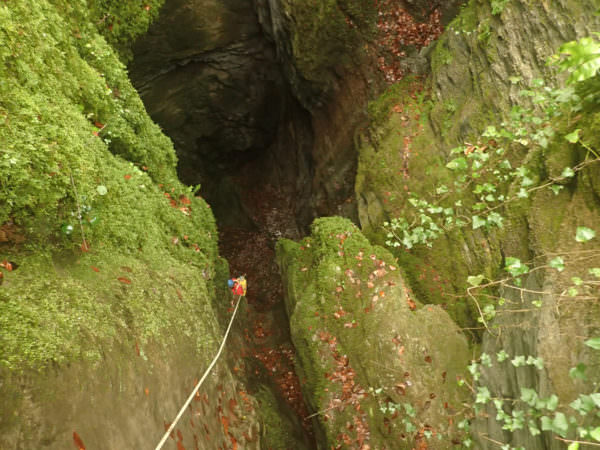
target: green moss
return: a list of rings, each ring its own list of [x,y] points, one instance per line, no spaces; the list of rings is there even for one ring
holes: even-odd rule
[[[453,57],[452,53],[448,50],[448,39],[446,35],[442,35],[436,42],[431,56],[431,63],[432,71],[436,72],[440,70],[444,66],[449,64],[453,61]]]
[[[146,32],[152,21],[158,16],[160,9],[166,0],[148,0],[133,2],[124,2],[116,0],[87,0],[87,4],[92,18],[98,29],[109,43],[119,52],[124,62],[127,62],[133,56],[130,47],[135,38]]]
[[[286,405],[282,405],[275,396],[272,390],[262,388],[255,394],[260,410],[260,414],[262,425],[260,448],[267,449],[277,449],[292,448],[301,450],[307,448],[303,438],[297,434],[301,427],[292,416],[281,412],[286,409]]]
[[[462,4],[459,13],[448,26],[448,30],[456,32],[472,32],[477,29],[479,23],[478,8],[478,0],[471,0],[467,3]]]
[[[215,320],[210,305],[217,258],[215,221],[207,204],[177,180],[175,170],[176,158],[171,142],[149,118],[115,51],[97,31],[99,13],[120,19],[126,28],[113,27],[115,42],[124,43],[147,27],[144,9],[115,2],[51,2],[42,0],[33,6],[23,1],[0,4],[0,140],[3,144],[0,160],[0,228],[4,237],[0,249],[0,260],[8,259],[20,265],[17,271],[5,273],[0,302],[2,325],[0,358],[3,364],[15,370],[78,359],[97,359],[99,344],[115,340],[158,341],[167,347],[173,329],[178,329],[195,342],[202,353],[214,344],[209,337]],[[156,11],[160,2],[152,1],[148,3]]]
[[[333,75],[331,70],[340,64],[344,65],[350,62],[352,57],[356,55],[360,48],[362,43],[374,33],[375,28],[377,11],[374,3],[351,0],[336,1],[332,0],[309,0],[302,2],[284,2],[285,7],[290,17],[294,17],[294,25],[292,41],[292,48],[296,66],[304,78],[317,83],[328,82]]]
[[[286,302],[288,306],[292,338],[296,348],[301,377],[306,379],[303,391],[312,411],[326,411],[328,418],[318,417],[317,425],[326,442],[334,446],[340,444],[340,433],[346,432],[352,440],[353,432],[348,431],[346,424],[361,420],[370,430],[369,446],[381,449],[390,439],[380,426],[385,420],[380,408],[386,398],[414,404],[420,420],[438,423],[438,408],[432,416],[417,398],[421,395],[415,391],[402,400],[389,386],[393,386],[408,373],[415,374],[416,384],[429,385],[426,374],[435,372],[423,358],[423,348],[433,351],[433,345],[429,346],[430,332],[419,328],[427,322],[442,335],[452,327],[452,323],[446,314],[438,308],[429,307],[413,314],[410,310],[407,295],[411,295],[403,280],[395,258],[386,249],[371,244],[349,220],[336,217],[316,219],[311,228],[311,236],[297,244],[287,241],[280,242],[276,250],[287,289]],[[466,344],[456,333],[451,333],[451,340],[458,339],[446,345],[455,349],[452,372],[457,370],[465,356]],[[349,385],[356,391],[380,388],[386,393],[361,397],[359,406],[343,396]],[[347,357],[346,367],[352,367],[352,375],[342,381],[336,377],[343,371],[339,363]],[[401,342],[406,346],[406,353],[399,360],[393,356],[398,350],[393,342]],[[412,336],[419,336],[419,345],[412,348]],[[341,407],[331,408],[331,403],[342,398]],[[440,397],[455,396],[456,392],[444,391]],[[412,439],[406,438],[405,445],[409,446]],[[438,359],[439,364],[447,368],[446,363]]]

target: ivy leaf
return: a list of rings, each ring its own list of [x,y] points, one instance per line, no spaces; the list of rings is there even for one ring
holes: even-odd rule
[[[494,224],[500,228],[502,228],[503,224],[503,217],[499,214],[495,212],[493,212],[489,214],[488,219],[488,223],[493,224]]]
[[[525,360],[525,356],[521,355],[517,355],[513,360],[510,360],[514,367],[519,367],[524,366],[526,362]]]
[[[529,272],[529,268],[524,264],[517,258],[511,257],[507,257],[505,262],[506,262],[505,268],[510,274],[514,276],[518,276]]]
[[[558,256],[550,261],[549,266],[550,264],[550,267],[554,268],[559,272],[563,271],[565,266],[564,265],[564,261],[562,257]]]
[[[446,167],[452,170],[465,170],[469,167],[468,166],[467,160],[463,157],[458,157],[460,158],[455,158],[455,159],[446,164]]]
[[[476,286],[480,285],[484,278],[484,276],[482,275],[479,275],[475,276],[470,276],[467,278],[467,282],[472,286]]]
[[[567,450],[579,450],[579,442],[574,442],[569,445]]]
[[[561,174],[561,177],[565,178],[569,178],[574,176],[575,174],[575,172],[569,167],[565,167]]]
[[[555,184],[550,187],[554,194],[557,195],[564,187],[565,186],[559,185],[557,185]]]
[[[491,396],[490,392],[486,386],[482,386],[484,387],[478,387],[477,389],[477,393],[475,402],[484,404],[488,402],[490,400]]]
[[[557,412],[552,422],[552,431],[558,434],[562,437],[565,438],[569,427],[566,417],[563,413]]]
[[[496,354],[498,362],[502,362],[507,359],[509,355],[504,351],[506,350],[502,350]]]
[[[590,268],[588,271],[589,273],[597,278],[600,278],[600,268]]]
[[[97,193],[102,196],[106,195],[108,191],[107,190],[106,186],[102,185],[98,185],[96,189]]]
[[[569,371],[569,376],[573,379],[578,379],[585,380],[586,378],[585,371],[588,367],[583,363],[579,363],[576,367],[572,367]]]
[[[596,350],[600,350],[600,337],[594,337],[596,338],[592,338],[586,341],[585,342],[584,344]]]
[[[475,216],[472,216],[472,225],[473,229],[477,229],[485,225],[486,224],[486,220],[482,218],[477,215],[473,215]]]
[[[578,242],[586,242],[590,240],[595,237],[595,231],[589,228],[585,227],[577,227],[575,240]]]
[[[553,394],[552,396],[545,400],[545,408],[551,411],[555,411],[558,406],[558,398],[557,396]]]
[[[535,183],[534,182],[533,179],[530,178],[526,176],[524,177],[523,177],[521,181],[521,185],[525,187],[530,186]]]
[[[486,130],[483,132],[482,136],[487,137],[493,138],[498,137],[498,132],[495,126],[487,126]]]
[[[521,387],[521,395],[520,399],[524,402],[531,406],[535,405],[538,397],[537,392],[533,389]]]
[[[599,441],[600,441],[600,427],[596,427],[595,429],[589,431],[589,434],[594,440]]]
[[[565,134],[565,138],[568,142],[572,143],[575,143],[579,141],[579,133],[581,130],[582,129],[577,129],[572,132],[566,135]]]

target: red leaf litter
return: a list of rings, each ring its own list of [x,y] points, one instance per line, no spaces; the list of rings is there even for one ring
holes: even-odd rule
[[[402,64],[402,59],[407,56],[407,49],[412,48],[420,49],[427,46],[441,35],[443,28],[441,21],[441,13],[438,7],[433,10],[424,22],[418,22],[402,7],[401,2],[394,0],[386,0],[378,2],[379,9],[377,26],[378,36],[376,40],[376,49],[378,56],[378,67],[384,74],[386,81],[392,83],[401,80],[405,74]]]
[[[296,238],[299,236],[289,195],[269,186],[256,186],[249,183],[243,187],[245,210],[249,211],[256,226],[251,229],[239,227],[221,228],[220,240],[220,253],[229,260],[231,276],[245,274],[248,281],[247,301],[248,305],[243,327],[245,332],[241,339],[245,348],[240,348],[240,355],[244,355],[249,364],[239,364],[233,369],[236,373],[251,367],[256,371],[252,375],[269,376],[278,388],[280,396],[298,415],[307,433],[313,435],[311,421],[301,420],[309,414],[302,395],[300,380],[297,375],[294,364],[295,351],[281,325],[285,312],[283,304],[283,288],[275,258],[274,246],[278,237]],[[235,448],[238,443],[232,440],[231,445]],[[231,299],[226,306],[230,306]],[[240,448],[244,448],[240,441]]]

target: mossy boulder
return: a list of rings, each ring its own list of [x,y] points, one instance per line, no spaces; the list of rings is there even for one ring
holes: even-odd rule
[[[467,343],[446,312],[438,306],[422,305],[413,297],[392,255],[383,248],[371,245],[354,224],[346,219],[334,217],[315,220],[311,227],[311,235],[298,243],[282,239],[277,245],[277,257],[283,274],[291,333],[297,351],[304,395],[314,414],[318,430],[327,446],[368,444],[373,448],[408,448],[416,442],[427,439],[430,448],[447,448],[458,433],[449,423],[448,418],[459,406],[462,397],[454,381],[468,360]]]

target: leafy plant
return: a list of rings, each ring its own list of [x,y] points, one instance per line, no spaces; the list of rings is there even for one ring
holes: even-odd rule
[[[582,38],[577,41],[571,41],[564,44],[559,48],[558,53],[551,58],[550,62],[557,65],[560,69],[569,73],[567,83],[571,84],[583,81],[595,76],[600,68],[600,43],[598,40],[600,33],[594,32],[591,36]]]
[[[491,0],[492,14],[493,15],[497,15],[501,14],[509,0]]]

